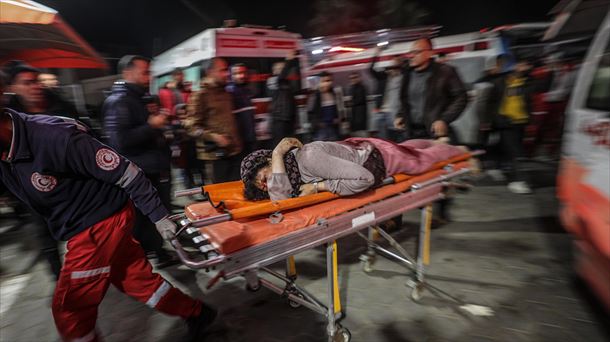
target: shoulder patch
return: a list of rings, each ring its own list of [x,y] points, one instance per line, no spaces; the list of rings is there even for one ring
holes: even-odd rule
[[[50,192],[56,187],[57,183],[57,179],[53,176],[43,175],[37,172],[34,172],[31,177],[31,182],[35,189],[41,192]]]
[[[110,171],[115,170],[119,166],[120,162],[120,158],[117,153],[107,148],[100,148],[96,153],[96,163],[99,168],[106,171]]]

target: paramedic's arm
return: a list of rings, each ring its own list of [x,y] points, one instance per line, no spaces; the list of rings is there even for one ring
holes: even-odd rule
[[[158,222],[170,214],[162,204],[156,190],[137,166],[114,151],[85,133],[75,133],[71,138],[67,146],[65,157],[67,168],[76,174],[84,177],[93,178],[122,188],[130,197],[138,209],[153,222]]]
[[[323,181],[318,183],[318,191],[327,191],[341,195],[350,195],[362,192],[373,186],[375,180],[373,174],[361,165],[326,153],[320,149],[310,149],[300,151],[300,166],[310,174],[322,179]]]

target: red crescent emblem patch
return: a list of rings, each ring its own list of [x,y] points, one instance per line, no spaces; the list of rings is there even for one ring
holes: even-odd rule
[[[31,177],[31,182],[35,189],[41,192],[50,192],[55,188],[57,184],[57,180],[55,177],[46,175],[39,174],[38,172],[34,172]]]
[[[99,168],[106,171],[111,171],[117,168],[120,163],[120,159],[117,153],[107,148],[102,148],[96,152],[96,162]]]

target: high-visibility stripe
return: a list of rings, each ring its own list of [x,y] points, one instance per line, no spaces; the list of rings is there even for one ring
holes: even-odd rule
[[[93,330],[87,334],[85,336],[69,340],[71,341],[69,342],[89,342],[94,340],[96,336],[96,332],[95,329]]]
[[[125,188],[130,185],[140,172],[141,171],[135,164],[130,161],[129,160],[128,166],[125,171],[124,173],[121,177],[115,184],[121,188]]]
[[[73,271],[71,274],[71,279],[78,279],[90,277],[105,273],[109,273],[110,271],[110,266],[105,266],[107,267],[103,267],[95,269],[83,271]]]
[[[159,286],[159,287],[153,294],[146,303],[146,305],[152,308],[155,308],[156,306],[165,294],[170,290],[171,286],[170,284],[165,281]]]

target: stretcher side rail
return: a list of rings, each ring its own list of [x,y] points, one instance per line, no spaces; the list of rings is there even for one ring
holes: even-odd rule
[[[402,213],[440,199],[444,197],[443,189],[446,185],[447,180],[469,173],[469,169],[465,168],[435,178],[409,192],[405,192],[331,218],[319,220],[316,224],[301,229],[269,242],[241,250],[228,255],[219,255],[213,258],[205,260],[195,260],[189,257],[177,238],[171,240],[171,244],[177,251],[179,257],[186,266],[195,269],[209,268],[223,264],[224,277],[229,278],[252,268],[259,268],[314,247],[353,233],[376,223],[381,222]],[[219,215],[189,223],[192,227],[200,227],[230,220],[230,214]],[[351,220],[373,213],[373,219],[358,225],[353,225]]]
[[[439,183],[416,192],[407,192],[382,201],[373,203],[332,218],[320,220],[317,224],[304,228],[272,241],[236,252],[227,256],[223,266],[224,278],[229,279],[253,268],[259,268],[285,259],[291,256],[333,241],[389,219],[410,210],[420,207],[444,197],[442,190],[443,185]],[[362,223],[354,224],[361,217]]]

